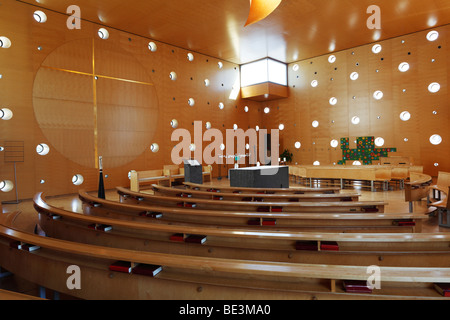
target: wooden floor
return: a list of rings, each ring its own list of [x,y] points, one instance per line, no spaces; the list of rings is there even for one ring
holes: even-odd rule
[[[385,214],[394,213],[409,213],[409,203],[404,201],[404,190],[398,190],[371,192],[356,188],[361,194],[360,201],[384,201],[389,204],[385,207]],[[33,207],[33,203],[31,199],[21,201],[17,204],[3,204],[3,213],[19,211],[21,213],[14,222],[14,226],[26,231],[33,232],[35,226],[38,220],[37,214]],[[38,297],[39,295],[39,286],[28,282],[13,275],[0,277],[0,289],[12,291]],[[77,194],[53,197],[47,197],[48,202],[55,206],[76,212],[82,212],[82,206]],[[423,233],[427,233],[450,232],[450,228],[443,228],[438,226],[437,216],[432,216],[423,223]],[[414,204],[414,213],[425,213],[427,210],[426,201]],[[205,183],[217,186],[229,186],[229,181],[226,177],[220,180],[215,179],[211,182]],[[119,201],[119,196],[115,189],[106,191],[106,199]],[[71,300],[73,297],[62,295],[58,299],[65,300]],[[47,299],[53,299],[53,293],[47,290]],[[354,192],[354,189],[344,189],[340,193]],[[291,183],[290,187],[295,187],[299,185]]]

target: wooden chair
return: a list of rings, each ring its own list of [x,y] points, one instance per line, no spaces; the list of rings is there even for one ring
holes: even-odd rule
[[[448,201],[448,198],[450,194],[450,173],[444,172],[439,172],[436,185],[430,185],[430,190],[432,194],[428,199],[428,206],[434,207],[438,209],[439,221],[439,226],[443,227],[450,228],[450,205]]]

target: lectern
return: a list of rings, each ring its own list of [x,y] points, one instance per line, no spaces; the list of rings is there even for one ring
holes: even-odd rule
[[[184,170],[185,182],[188,182],[198,184],[203,184],[203,182],[202,165],[196,160],[183,160],[184,162]]]

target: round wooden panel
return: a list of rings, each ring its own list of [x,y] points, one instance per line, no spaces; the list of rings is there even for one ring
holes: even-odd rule
[[[33,103],[35,115],[40,127],[51,146],[70,160],[87,167],[98,167],[98,156],[102,156],[104,168],[120,167],[132,161],[142,154],[151,143],[155,132],[158,116],[158,100],[152,80],[143,67],[131,54],[107,41],[88,39],[82,39],[69,42],[54,50],[42,64],[35,77],[33,93]]]

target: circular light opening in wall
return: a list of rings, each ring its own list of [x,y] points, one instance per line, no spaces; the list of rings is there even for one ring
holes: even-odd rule
[[[360,166],[363,164],[359,161],[354,161],[353,164],[353,166]]]
[[[295,148],[298,149],[302,148],[301,147],[301,143],[300,142],[296,142],[295,144]]]
[[[221,144],[220,146],[220,150],[223,151],[225,150],[225,144]]]
[[[313,80],[311,83],[312,88],[313,87],[317,87],[318,85],[318,81],[317,80]]]
[[[434,145],[438,145],[442,143],[442,137],[440,136],[441,135],[435,134],[430,137],[430,143]]]
[[[187,56],[187,57],[189,61],[193,61],[194,59],[194,55],[192,53],[188,53]]]
[[[205,126],[207,130],[208,128],[208,130],[211,129],[212,125],[210,122],[206,122]]]
[[[77,175],[74,175],[72,179],[72,183],[77,186],[78,186],[82,185],[84,181],[84,177],[80,174],[75,174]]]
[[[171,127],[175,129],[178,127],[178,121],[175,119],[174,118],[171,122]]]
[[[194,106],[195,104],[195,100],[192,98],[191,97],[188,101],[189,106]]]
[[[11,181],[7,180],[3,180],[5,181],[0,181],[0,191],[5,192],[5,193],[8,192],[12,191],[14,187],[14,185]]]
[[[172,71],[169,76],[172,81],[175,81],[177,78],[177,74],[173,71]]]
[[[256,126],[255,129],[257,132],[261,129],[260,128],[259,126]]]
[[[353,72],[352,74],[351,72],[350,79],[354,81],[358,79],[359,77],[359,73],[357,72]]]
[[[194,144],[190,144],[189,148],[191,152],[192,150],[192,152],[195,151],[196,147],[196,145]]]
[[[402,62],[399,66],[398,68],[400,72],[407,72],[410,68],[410,67],[409,63],[405,62]]]
[[[360,123],[360,118],[356,116],[351,119],[353,120],[351,120],[354,125],[356,125]]]
[[[38,145],[37,144],[36,151],[39,155],[44,156],[48,154],[50,150],[49,146],[46,144],[42,143]]]
[[[210,80],[209,79],[205,79],[204,82],[204,83],[207,88],[210,84]]]
[[[104,28],[100,28],[98,31],[98,35],[101,39],[105,40],[109,38],[109,32],[108,30]]]
[[[428,88],[429,92],[434,93],[438,93],[436,92],[440,91],[440,84],[436,82],[432,83],[428,86]]]
[[[379,44],[375,44],[372,48],[372,52],[376,54],[380,53],[382,50],[382,46]]]
[[[334,55],[330,55],[328,59],[329,63],[334,63],[336,60],[336,56]]]
[[[411,116],[411,114],[407,111],[405,111],[400,114],[400,118],[402,121],[406,121],[410,120]]]
[[[5,120],[11,120],[13,116],[13,112],[9,109],[7,108],[3,108],[1,109],[0,110],[0,119]]]
[[[379,100],[381,100],[382,99],[384,95],[382,91],[375,91],[373,95],[374,99]]]
[[[318,161],[316,161],[312,164],[315,166],[320,166],[320,162]]]
[[[39,10],[34,12],[33,16],[36,21],[40,23],[45,23],[47,20],[47,16],[43,11],[39,11]]]
[[[246,150],[249,150],[250,148],[250,146],[247,142],[246,146]]]
[[[152,42],[149,42],[148,47],[150,51],[155,52],[157,50],[157,46],[156,43]]]
[[[159,151],[159,145],[157,143],[153,143],[150,148],[153,153],[155,153]]]
[[[223,68],[223,63],[222,62],[218,62],[218,68],[221,69]]]
[[[238,129],[238,125],[236,124],[234,124],[233,127],[234,130],[237,130]]]
[[[4,151],[4,147],[2,146],[0,146],[0,152]]]
[[[436,41],[439,37],[439,33],[437,31],[433,30],[428,33],[426,37],[428,41]]]
[[[250,107],[246,106],[245,105],[244,110],[247,114],[249,112],[249,108]]]
[[[299,68],[298,64],[294,64],[292,68],[294,72],[298,71],[299,69]]]
[[[221,101],[219,104],[219,109],[222,109],[220,110],[224,109],[224,105]]]
[[[280,124],[279,126],[279,130],[281,131],[284,130],[285,127],[284,124]]]
[[[319,126],[319,122],[317,121],[313,121],[312,124],[313,127],[316,128]]]
[[[331,147],[333,148],[337,148],[339,144],[340,143],[336,140],[332,140],[330,143]]]
[[[333,106],[337,104],[338,101],[337,98],[333,97],[329,100],[330,105],[334,105]]]
[[[0,39],[0,48],[10,48],[11,46],[11,40],[8,38],[4,36],[1,36]]]
[[[385,142],[383,138],[379,137],[375,139],[375,144],[376,146],[381,147],[383,146]]]
[[[266,114],[270,113],[270,109],[271,108],[267,107],[264,109],[264,113]]]

